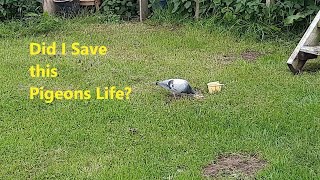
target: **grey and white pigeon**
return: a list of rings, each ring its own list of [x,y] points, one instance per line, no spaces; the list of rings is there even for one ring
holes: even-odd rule
[[[156,82],[156,85],[158,85],[172,92],[175,98],[176,93],[177,94],[179,95],[184,93],[185,94],[190,94],[194,95],[195,93],[195,92],[187,81],[183,79],[167,79],[169,80],[160,81]]]

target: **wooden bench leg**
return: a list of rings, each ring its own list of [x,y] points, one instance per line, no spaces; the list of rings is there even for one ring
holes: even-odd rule
[[[293,52],[289,58],[287,62],[288,66],[292,72],[296,74],[297,73],[301,72],[302,69],[308,59],[312,59],[317,57],[318,56],[310,54],[302,52],[301,49],[305,46],[318,46],[319,44],[320,38],[319,33],[320,35],[320,27],[319,29],[318,25],[320,22],[320,12],[319,10],[316,16],[310,25]],[[299,55],[300,53],[300,57],[298,57]]]
[[[99,5],[99,1],[97,0],[95,0],[95,5],[96,11],[99,11],[100,7]]]
[[[300,74],[302,71],[302,69],[307,61],[308,60],[300,60],[299,58],[297,65],[297,72],[295,73]]]
[[[56,11],[56,6],[53,0],[44,0],[43,3],[43,11],[48,13],[49,14],[54,14]]]
[[[294,74],[298,74],[301,73],[303,68],[307,61],[307,60],[312,59],[318,58],[317,57],[317,55],[307,53],[303,52],[299,52],[297,56],[297,58],[293,63],[289,64],[288,65],[290,69]]]
[[[317,57],[317,55],[307,53],[303,52],[299,52],[298,55],[298,60],[297,67],[298,73],[301,73],[302,69],[307,61],[307,60],[312,59],[318,58]]]

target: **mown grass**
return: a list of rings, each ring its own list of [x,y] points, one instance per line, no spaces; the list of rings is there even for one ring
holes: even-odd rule
[[[319,71],[305,73],[299,76],[293,76],[288,70],[285,63],[295,44],[282,44],[270,42],[256,42],[251,40],[237,38],[228,33],[197,28],[190,26],[161,26],[136,23],[106,24],[91,24],[65,21],[62,30],[52,32],[45,35],[2,38],[0,56],[2,60],[0,92],[1,96],[0,141],[0,169],[1,179],[43,179],[47,178],[106,179],[203,179],[202,168],[216,159],[219,154],[230,153],[257,153],[268,162],[268,166],[255,177],[259,179],[320,179],[320,126],[320,84]],[[44,86],[48,89],[91,89],[113,85],[121,88],[128,86],[134,88],[130,100],[124,100],[56,101],[48,105],[42,100],[28,100],[28,91],[30,86]],[[109,53],[105,56],[76,57],[72,56],[50,58],[46,56],[29,57],[28,46],[31,41],[40,42],[77,42],[88,45],[105,45],[109,47]],[[180,99],[175,101],[168,101],[168,92],[153,84],[157,80],[177,77],[188,79],[191,84],[204,93],[205,100]],[[29,78],[28,67],[38,63],[42,65],[49,64],[58,68],[59,78]],[[218,80],[226,85],[221,93],[212,95],[206,93],[206,83]],[[264,54],[255,61],[247,61],[241,58],[241,53],[250,50]],[[310,61],[307,68],[317,70],[320,62]],[[233,56],[232,61],[226,61],[223,56]]]

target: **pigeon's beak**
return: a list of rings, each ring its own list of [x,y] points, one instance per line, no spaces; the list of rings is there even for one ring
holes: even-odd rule
[[[154,83],[157,85],[159,85],[159,80],[158,80]]]

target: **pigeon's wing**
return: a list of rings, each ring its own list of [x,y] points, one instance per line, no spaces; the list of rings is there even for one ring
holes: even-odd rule
[[[173,81],[172,88],[175,92],[180,93],[194,94],[194,92],[189,84],[186,80],[180,79],[174,79]]]

